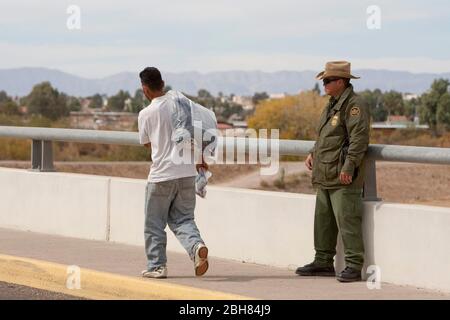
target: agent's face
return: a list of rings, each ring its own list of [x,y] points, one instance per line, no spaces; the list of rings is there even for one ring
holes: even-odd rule
[[[344,89],[345,85],[344,80],[341,78],[329,77],[331,78],[327,78],[323,79],[323,83],[325,91],[325,93],[331,96],[336,96]]]

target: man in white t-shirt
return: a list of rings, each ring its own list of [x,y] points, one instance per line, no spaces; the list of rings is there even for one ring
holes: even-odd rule
[[[148,262],[147,269],[142,272],[143,277],[156,278],[167,278],[167,266],[166,247],[167,241],[165,229],[167,224],[194,262],[195,276],[201,276],[208,270],[208,249],[204,244],[194,219],[194,214],[196,198],[195,189],[195,177],[200,166],[207,168],[206,163],[196,165],[194,161],[187,163],[177,164],[172,160],[177,147],[171,138],[174,130],[172,120],[173,101],[164,92],[164,82],[158,69],[153,67],[147,67],[139,74],[144,95],[151,101],[150,105],[139,112],[138,123],[140,143],[151,150],[152,163],[146,188],[145,199],[145,225],[144,229],[145,247]]]

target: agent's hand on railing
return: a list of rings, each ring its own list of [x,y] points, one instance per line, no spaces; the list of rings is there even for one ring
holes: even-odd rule
[[[306,167],[310,170],[312,170],[313,164],[313,158],[312,154],[309,154],[306,159],[305,162]]]

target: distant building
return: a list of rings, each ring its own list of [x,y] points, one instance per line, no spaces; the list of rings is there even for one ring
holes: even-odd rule
[[[429,129],[429,125],[417,125],[413,123],[415,122],[411,122],[400,124],[401,123],[393,124],[392,124],[384,122],[373,122],[371,126],[372,129],[384,129],[388,130],[395,129],[406,129],[410,128],[421,129]]]
[[[227,96],[222,96],[220,97],[219,98],[221,103],[224,103],[230,101],[230,98]]]
[[[235,121],[231,123],[227,122],[218,122],[218,129],[222,135],[222,136],[226,136],[243,137],[249,136],[248,131],[247,133],[248,126],[246,121]]]
[[[412,100],[413,99],[417,99],[419,96],[416,94],[408,93],[404,93],[402,94],[403,100],[408,101]]]
[[[405,122],[398,122],[394,123],[384,122],[375,122],[371,124],[371,129],[375,131],[381,132],[385,135],[389,135],[398,130],[412,129],[421,130],[428,130],[430,126],[426,125],[420,125],[416,123],[409,121]]]
[[[124,103],[124,111],[127,112],[131,112],[132,110],[132,100],[131,98],[127,98]]]
[[[232,97],[232,102],[240,105],[251,104],[252,102],[252,97],[246,96],[242,96],[236,95]]]
[[[88,111],[92,100],[89,98],[82,98],[80,99],[81,111]]]
[[[117,112],[87,111],[81,111],[79,112],[70,112],[70,126],[73,128],[103,130],[101,129],[118,130],[128,130],[126,131],[132,130],[138,118],[138,114],[126,112]]]
[[[236,113],[231,114],[225,122],[230,123],[232,123],[236,121],[242,121],[243,119],[243,118],[240,114]]]
[[[271,93],[270,95],[269,93],[269,98],[272,99],[281,99],[286,97],[287,95],[284,93]]]
[[[385,122],[376,122],[372,123],[371,128],[374,130],[381,130],[386,133],[389,134],[397,130],[411,129],[426,130],[430,129],[428,125],[419,125],[419,118],[416,116],[414,117],[414,121],[412,121],[407,117],[403,115],[390,115]]]
[[[15,96],[12,98],[13,102],[17,104],[18,105],[20,105],[20,102],[21,98],[20,97],[16,95],[17,96]]]
[[[19,108],[18,108],[20,113],[23,114],[28,114],[28,107],[26,106],[19,106]]]
[[[225,135],[225,133],[227,129],[231,129],[233,128],[232,124],[225,122],[218,122],[217,126],[218,130],[222,133],[221,134]]]
[[[248,110],[253,110],[255,106],[254,105],[252,99],[252,97],[246,96],[233,96],[232,100],[231,101],[242,106],[243,110],[250,111]]]
[[[402,115],[391,115],[387,117],[387,121],[385,122],[388,124],[406,124],[410,122],[408,118],[406,116]]]
[[[103,107],[103,108],[107,107],[108,103],[108,97],[106,95],[102,95]]]
[[[246,121],[236,121],[232,122],[233,129],[234,128],[240,128],[247,129],[248,127],[248,125]]]

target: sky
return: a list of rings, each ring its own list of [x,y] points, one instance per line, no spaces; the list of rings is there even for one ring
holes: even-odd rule
[[[320,71],[328,60],[350,60],[354,69],[380,69],[438,73],[450,72],[450,0],[409,1],[399,0],[342,0],[338,1],[324,0],[307,1],[299,0],[148,0],[144,1],[90,0],[39,0],[1,0],[0,5],[0,68],[35,67],[53,68],[90,78],[98,78],[126,71],[138,71],[147,66],[155,66],[166,72],[252,70],[271,72],[283,70],[298,71],[309,70]],[[72,4],[80,10],[80,29],[68,29],[67,23],[76,21],[77,15],[67,11]],[[368,7],[375,5],[379,10],[379,29],[369,29],[366,22],[374,22],[378,15]]]

